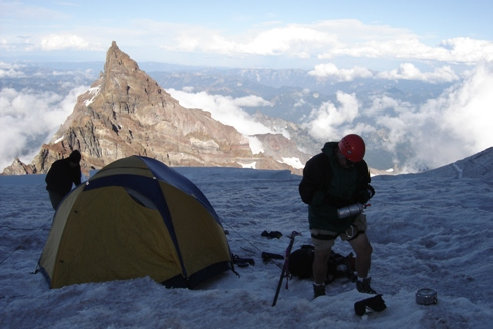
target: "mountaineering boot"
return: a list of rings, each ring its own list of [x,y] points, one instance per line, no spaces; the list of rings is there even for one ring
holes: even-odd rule
[[[314,299],[320,296],[324,296],[325,294],[325,284],[318,284],[314,283],[313,285],[314,291]]]
[[[371,288],[370,284],[371,280],[371,278],[362,278],[364,279],[358,278],[356,282],[356,286],[357,290],[361,293],[373,294],[377,294],[377,292]]]

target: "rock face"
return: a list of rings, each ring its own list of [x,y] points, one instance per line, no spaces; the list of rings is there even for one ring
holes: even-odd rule
[[[23,163],[20,159],[16,158],[10,166],[6,168],[5,169],[2,174],[3,175],[10,175],[29,174],[35,174],[36,172],[36,168],[32,165],[27,165]]]
[[[138,64],[118,48],[117,43],[113,42],[107,53],[104,71],[85,93],[79,96],[73,112],[66,120],[49,143],[43,145],[31,164],[26,165],[16,159],[13,164],[4,170],[4,174],[46,173],[55,160],[68,156],[72,150],[77,149],[82,153],[81,169],[86,176],[91,168],[98,169],[118,159],[132,155],[142,155],[154,158],[171,166],[211,166],[240,167],[248,165],[257,169],[287,169],[299,174],[300,167],[285,159],[296,159],[304,163],[308,157],[297,149],[294,143],[281,135],[268,135],[256,136],[263,144],[265,151],[258,154],[252,154],[248,138],[230,126],[224,125],[213,119],[209,113],[199,109],[187,109],[183,107],[144,72],[140,70]]]

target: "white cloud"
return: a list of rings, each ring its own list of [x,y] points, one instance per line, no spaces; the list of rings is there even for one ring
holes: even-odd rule
[[[16,64],[12,64],[1,62],[0,63],[0,78],[16,78],[23,77],[26,75],[20,70],[18,69],[22,67],[23,66]]]
[[[493,111],[490,106],[493,102],[493,62],[480,64],[470,71],[468,76],[445,91],[440,96],[421,105],[413,104],[389,97],[383,94],[374,96],[370,107],[360,111],[357,98],[353,95],[337,92],[338,105],[326,101],[319,109],[313,110],[305,125],[311,135],[321,141],[337,140],[349,132],[378,134],[383,140],[381,145],[392,154],[397,165],[409,171],[415,171],[426,167],[433,168],[447,164],[479,152],[493,145]],[[418,76],[422,73],[409,66],[406,75],[411,76]],[[397,163],[404,151],[406,155],[406,163]]]
[[[372,106],[365,114],[376,118],[376,130],[382,129],[386,130],[386,140],[383,146],[396,155],[404,144],[410,147],[414,155],[406,164],[399,164],[413,171],[420,167],[427,166],[432,168],[450,163],[481,151],[493,145],[493,132],[492,128],[493,114],[491,107],[493,103],[493,63],[485,64],[476,67],[467,78],[447,90],[438,98],[428,100],[424,105],[416,106],[384,96],[375,98]],[[392,114],[385,113],[384,109],[394,109]]]
[[[359,106],[357,98],[354,94],[347,94],[338,90],[336,96],[340,106],[338,107],[330,102],[325,102],[317,109],[313,110],[304,126],[309,132],[312,137],[319,140],[340,139],[340,136],[344,134],[344,132],[351,128],[353,122],[359,114]]]
[[[40,44],[41,49],[47,51],[67,49],[90,49],[90,43],[83,38],[77,35],[71,34],[51,34],[46,36],[41,39]]]
[[[436,61],[454,65],[458,63],[469,64],[476,64],[482,61],[493,61],[493,42],[485,40],[478,40],[470,38],[455,38],[444,40],[436,44],[427,44],[425,38],[408,30],[390,27],[386,25],[366,24],[354,19],[324,21],[311,24],[296,24],[282,25],[261,30],[259,29],[242,34],[234,35],[227,35],[221,31],[204,29],[197,27],[189,27],[180,31],[163,47],[168,51],[191,52],[201,52],[234,56],[280,56],[292,58],[327,60],[333,60],[337,58],[352,57],[362,59],[419,61],[423,62]],[[321,64],[313,70],[312,74],[322,77],[331,76],[347,81],[357,76],[369,77],[372,73],[365,68],[359,67],[343,70],[335,68],[333,64]],[[436,72],[436,74],[448,74],[450,80],[451,72]]]
[[[284,56],[290,58],[313,59],[333,59],[347,56],[356,58],[367,59],[419,61],[436,61],[454,64],[458,63],[475,64],[482,61],[493,61],[493,42],[468,38],[456,38],[444,40],[437,44],[426,44],[424,38],[408,30],[391,27],[386,25],[366,24],[354,19],[324,21],[312,24],[293,24],[276,26],[263,30],[259,29],[236,35],[227,35],[221,31],[205,29],[201,27],[189,27],[177,30],[173,37],[168,38],[164,48],[169,51],[188,52],[201,52],[234,56],[258,55],[263,56]]]
[[[459,61],[474,63],[485,61],[493,61],[493,41],[470,39],[472,38],[457,37],[459,38],[454,38],[443,41],[439,46],[448,50],[449,60],[452,61],[459,59]]]
[[[249,32],[243,35],[229,36],[221,35],[219,31],[203,29],[199,27],[193,28],[188,28],[177,33],[174,41],[162,46],[162,48],[173,51],[184,51],[188,52],[197,51],[202,51],[210,53],[226,54],[265,55],[285,55],[303,58],[313,56],[313,50],[336,43],[336,39],[335,35],[326,33],[318,30],[315,26],[292,24],[286,26],[257,31]]]
[[[312,55],[308,49],[318,48],[322,45],[328,45],[332,44],[336,41],[334,36],[318,30],[312,26],[288,25],[288,26],[273,29],[261,32],[239,49],[244,52],[249,54],[270,55],[287,54],[302,58],[306,58]]]
[[[372,101],[372,105],[367,109],[363,112],[366,116],[377,117],[382,116],[385,110],[391,109],[397,113],[404,113],[413,111],[413,105],[407,102],[403,102],[392,98],[386,95],[382,95],[377,97],[374,97]]]
[[[2,33],[0,48],[7,52],[33,52],[40,49],[46,51],[71,49],[104,52],[114,39],[126,49],[132,49],[132,56],[138,60],[170,61],[214,66],[231,64],[249,66],[257,64],[273,63],[278,57],[282,57],[284,63],[294,64],[299,67],[314,65],[321,60],[332,60],[350,57],[361,59],[420,61],[439,61],[446,62],[450,65],[458,63],[476,64],[481,61],[493,61],[493,42],[462,37],[448,39],[432,44],[427,43],[428,36],[423,36],[406,29],[380,24],[367,24],[355,19],[327,20],[304,24],[288,24],[280,22],[269,24],[258,24],[250,28],[234,33],[229,29],[220,30],[194,24],[180,24],[149,19],[136,18],[126,21],[124,25],[114,26],[110,19],[102,24],[92,22],[75,26],[69,24],[63,29],[52,30],[49,25],[43,24],[39,30],[29,30],[21,32],[12,27]],[[68,21],[70,17],[58,17],[58,21]],[[16,5],[19,13],[23,6]],[[30,11],[34,13],[35,9],[31,6]]]
[[[422,72],[414,65],[410,63],[403,63],[397,69],[377,74],[378,78],[394,80],[394,79],[413,80],[417,80],[429,82],[433,83],[438,82],[450,82],[457,81],[459,78],[450,66],[445,66],[438,68],[431,72]]]
[[[377,45],[381,44],[387,40],[408,40],[412,38],[417,39],[415,35],[406,30],[382,25],[369,25],[353,19],[323,21],[311,24],[276,24],[279,26],[248,31],[242,34],[234,35],[227,35],[221,31],[195,26],[181,26],[176,30],[175,37],[161,46],[168,51],[201,52],[231,55],[253,55],[276,56],[280,55],[303,58],[331,58],[342,55],[355,55],[365,57],[380,54],[367,40],[376,40]]]
[[[73,110],[78,95],[85,91],[88,87],[78,87],[71,90],[69,94],[65,96],[58,95],[51,92],[34,92],[29,90],[17,91],[13,89],[7,88],[0,90],[0,168],[2,169],[11,164],[14,158],[20,156],[23,161],[30,162],[32,158],[39,150],[39,140],[34,147],[30,142],[45,137],[50,138]]]
[[[171,89],[167,89],[171,96],[179,101],[181,105],[187,108],[198,108],[211,113],[212,118],[226,125],[232,126],[239,132],[247,136],[257,134],[274,133],[270,128],[259,122],[258,122],[242,109],[242,107],[269,106],[270,103],[258,96],[249,96],[237,98],[233,98],[229,96],[215,95],[210,95],[205,92],[193,93]]]
[[[263,99],[264,98],[254,95],[250,95],[248,96],[240,97],[234,99],[234,104],[241,107],[248,107],[267,106],[272,106],[272,103]]]
[[[364,41],[360,43],[346,43],[340,46],[328,50],[318,57],[322,59],[330,59],[339,56],[348,56],[362,58],[401,59],[426,61],[430,60],[454,63],[461,63],[474,64],[483,61],[493,61],[493,42],[468,38],[457,38],[446,40],[435,46],[426,45],[420,40],[418,36],[392,36],[386,40],[373,35],[367,35],[370,41]]]
[[[435,158],[443,164],[448,160],[450,154],[465,156],[481,151],[489,147],[493,146],[493,112],[492,108],[493,100],[493,63],[489,63],[491,64],[478,66],[462,84],[450,89],[448,93],[437,100],[426,104],[422,111],[428,111],[436,107],[441,114],[437,121],[438,125],[444,133],[444,137],[443,142],[448,142],[449,147],[441,150],[437,147],[438,151],[426,146],[423,152],[428,151],[425,157],[430,156],[434,152]],[[454,146],[449,140],[447,135],[453,136],[453,141],[458,142]]]
[[[321,78],[332,78],[336,79],[340,81],[351,81],[357,78],[369,78],[373,76],[372,72],[366,68],[360,67],[354,67],[350,69],[339,69],[335,64],[331,63],[324,64],[320,64],[315,66],[314,70],[311,71],[307,74]]]
[[[441,82],[450,82],[457,81],[459,78],[450,66],[444,66],[437,68],[430,72],[421,72],[413,63],[406,63],[400,64],[399,68],[397,69],[375,73],[366,68],[357,66],[349,69],[340,69],[333,63],[317,64],[314,69],[308,72],[308,74],[319,78],[331,78],[340,81],[351,81],[357,78],[376,78],[394,80],[418,80],[432,83]]]

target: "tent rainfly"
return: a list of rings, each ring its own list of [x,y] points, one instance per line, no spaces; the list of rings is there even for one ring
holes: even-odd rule
[[[232,257],[224,231],[217,214],[203,193],[191,181],[159,161],[144,156],[130,156],[107,165],[85,183],[78,186],[65,198],[56,211],[50,232],[39,262],[39,266],[53,288],[80,283],[128,279],[147,276],[169,287],[192,287],[232,267]]]

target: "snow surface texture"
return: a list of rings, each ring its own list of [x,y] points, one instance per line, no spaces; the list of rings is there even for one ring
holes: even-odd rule
[[[312,300],[312,284],[310,280],[289,279],[289,289],[282,288],[276,306],[271,306],[283,262],[277,260],[264,263],[260,256],[262,251],[283,254],[289,242],[288,235],[295,229],[303,234],[295,239],[294,250],[311,241],[307,230],[306,207],[300,200],[297,189],[300,178],[285,171],[261,171],[248,169],[214,168],[178,168],[205,193],[221,218],[233,253],[241,257],[253,258],[256,265],[237,269],[240,276],[227,272],[196,290],[166,288],[147,277],[132,280],[74,285],[50,290],[42,274],[32,274],[50,229],[53,214],[44,185],[44,176],[0,176],[0,328],[326,328],[458,328],[491,328],[493,317],[492,285],[493,259],[493,148],[484,152],[442,168],[421,174],[373,177],[373,184],[377,192],[366,212],[369,224],[368,234],[374,248],[372,269],[373,287],[383,294],[388,308],[384,312],[357,317],[353,309],[353,302],[369,296],[357,293],[353,283],[341,278],[328,285],[327,296]],[[432,288],[438,291],[438,305],[426,306],[415,304],[415,292],[421,288]],[[333,250],[344,255],[351,251],[348,244],[338,240]],[[263,230],[283,232],[281,239],[262,237]]]

